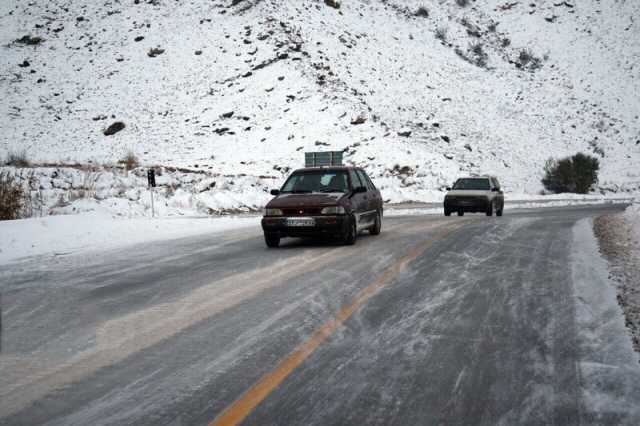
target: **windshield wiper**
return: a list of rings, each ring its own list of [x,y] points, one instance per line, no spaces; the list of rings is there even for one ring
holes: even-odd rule
[[[337,192],[344,193],[344,190],[336,188],[324,188],[317,191],[320,192],[324,193]]]
[[[313,191],[309,190],[293,190],[289,192],[296,194],[297,193],[310,193]]]

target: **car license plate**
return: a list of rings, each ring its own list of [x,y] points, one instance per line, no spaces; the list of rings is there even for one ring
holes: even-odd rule
[[[314,218],[304,217],[298,217],[294,218],[287,218],[286,223],[287,226],[294,227],[311,227],[315,226],[315,220]]]

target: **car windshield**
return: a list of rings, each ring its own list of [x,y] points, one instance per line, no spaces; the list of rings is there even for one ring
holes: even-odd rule
[[[465,178],[457,180],[453,187],[454,190],[490,190],[489,180],[485,178]]]
[[[348,188],[347,173],[343,171],[319,170],[317,171],[296,173],[290,176],[284,185],[281,192],[286,193],[299,193],[322,192],[347,192]]]

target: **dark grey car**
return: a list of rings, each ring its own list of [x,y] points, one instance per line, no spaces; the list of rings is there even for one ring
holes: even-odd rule
[[[278,247],[281,237],[308,237],[331,236],[341,238],[345,244],[354,244],[359,231],[367,229],[371,235],[378,235],[381,231],[383,212],[383,201],[380,192],[362,169],[355,167],[333,166],[335,167],[312,167],[294,171],[280,190],[271,191],[275,197],[266,206],[262,224],[266,245],[270,247]]]
[[[456,212],[460,217],[466,212],[483,212],[492,217],[494,210],[497,216],[502,216],[504,208],[504,194],[500,187],[499,181],[494,176],[481,176],[479,177],[467,177],[458,179],[455,183],[452,188],[449,188],[444,200],[444,212],[445,216],[450,216],[452,212]]]

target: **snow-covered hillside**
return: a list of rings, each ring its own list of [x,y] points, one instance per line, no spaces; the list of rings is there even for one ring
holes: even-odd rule
[[[319,0],[122,0],[3,0],[0,4],[0,127],[0,155],[25,150],[31,161],[113,163],[132,150],[144,165],[178,166],[229,177],[275,176],[276,183],[292,168],[301,167],[304,150],[346,150],[346,161],[366,167],[388,200],[429,199],[462,174],[476,172],[499,175],[507,192],[538,193],[544,160],[581,151],[597,155],[601,159],[600,190],[640,190],[640,21],[640,3],[628,0],[532,1],[456,1],[344,0],[338,10]],[[119,120],[126,128],[107,137],[102,131]],[[236,184],[235,192],[247,190]]]

